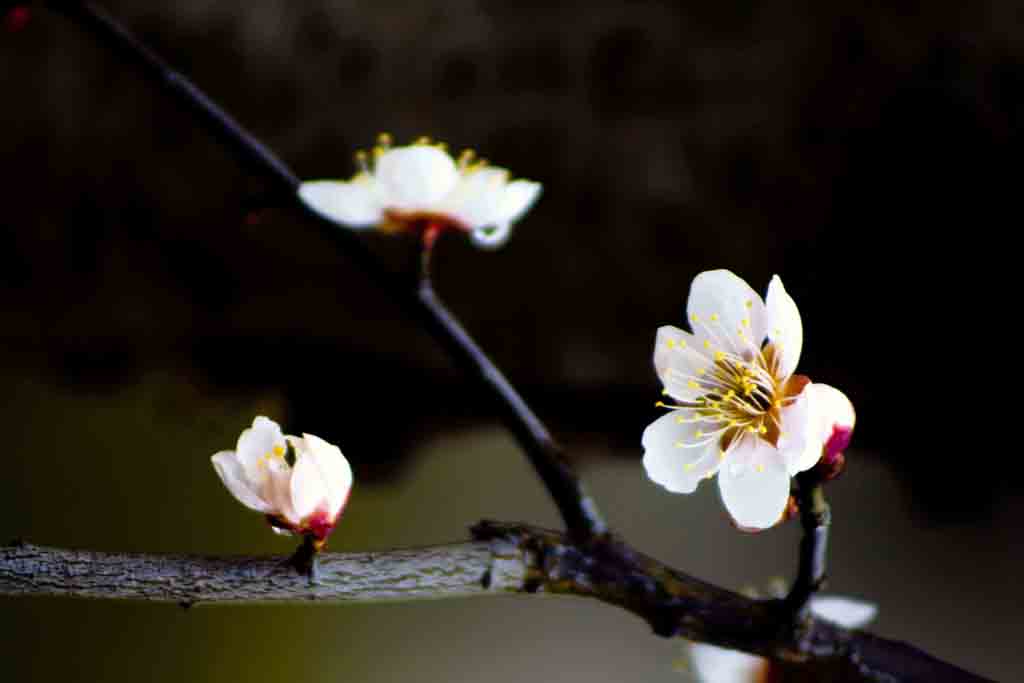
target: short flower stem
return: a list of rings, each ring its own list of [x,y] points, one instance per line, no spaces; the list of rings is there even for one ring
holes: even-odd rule
[[[288,565],[295,569],[299,574],[308,578],[311,585],[319,582],[319,551],[316,543],[312,536],[305,534],[301,543],[293,554],[288,560]]]
[[[809,472],[797,475],[797,496],[800,518],[804,533],[800,543],[798,574],[785,601],[792,615],[800,619],[805,613],[810,597],[822,587],[826,577],[828,536],[831,519],[830,509],[825,498],[823,485]]]
[[[570,532],[579,538],[593,538],[608,531],[594,503],[584,492],[575,474],[564,459],[560,448],[543,424],[500,371],[435,295],[428,281],[416,287],[382,264],[363,243],[348,230],[310,211],[298,198],[299,178],[288,166],[188,79],[176,71],[114,19],[92,3],[69,0],[49,0],[48,7],[65,15],[127,60],[140,68],[148,78],[166,88],[172,96],[184,103],[219,141],[235,152],[248,167],[264,176],[274,184],[274,191],[292,198],[293,206],[313,222],[380,287],[426,328],[458,363],[497,399],[505,418],[555,502]]]

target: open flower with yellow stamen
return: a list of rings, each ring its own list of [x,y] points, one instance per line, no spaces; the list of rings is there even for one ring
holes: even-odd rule
[[[655,368],[672,403],[658,403],[672,411],[652,423],[643,433],[644,465],[649,478],[674,493],[692,493],[702,479],[718,474],[719,489],[726,508],[739,527],[762,530],[778,523],[788,504],[791,476],[814,466],[824,456],[846,447],[854,424],[854,411],[848,399],[839,391],[825,384],[812,384],[806,376],[794,374],[802,348],[803,334],[799,311],[777,276],[772,278],[765,301],[740,278],[726,269],[697,274],[691,286],[686,309],[693,333],[669,326],[658,329],[654,357]]]
[[[231,494],[246,507],[266,515],[274,531],[278,533],[311,536],[316,547],[322,547],[336,524],[349,496],[353,478],[349,463],[337,447],[315,436],[307,434],[302,437],[285,436],[277,422],[259,415],[240,436],[235,451],[222,451],[212,456],[213,467]]]
[[[371,156],[362,151],[356,156],[361,169],[350,181],[321,180],[302,182],[299,191],[300,198],[312,209],[327,218],[355,229],[377,228],[386,232],[414,232],[422,235],[428,247],[445,229],[467,232],[478,246],[497,247],[508,239],[511,227],[532,205],[540,194],[541,184],[525,180],[510,181],[508,170],[476,160],[472,151],[467,150],[456,160],[449,155],[444,144],[435,144],[425,137],[410,145],[393,147],[389,136],[382,135]]]

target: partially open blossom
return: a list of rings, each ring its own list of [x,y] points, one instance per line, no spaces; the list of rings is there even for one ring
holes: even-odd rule
[[[691,643],[688,647],[693,670],[697,680],[702,683],[770,683],[780,679],[773,670],[776,665],[770,660],[758,656],[701,643]],[[871,604],[837,596],[821,596],[811,599],[810,610],[814,616],[837,624],[846,628],[858,628],[873,620],[878,608]]]
[[[422,139],[410,145],[393,147],[388,136],[382,135],[371,155],[361,153],[356,157],[362,169],[349,181],[321,180],[303,182],[299,190],[300,198],[313,210],[330,219],[356,229],[376,227],[387,232],[414,232],[422,234],[428,245],[444,230],[456,230],[469,233],[474,243],[486,247],[495,247],[507,241],[512,224],[530,208],[540,194],[540,183],[523,180],[509,181],[509,171],[474,159],[473,153],[467,150],[455,161],[444,146]]]
[[[643,433],[644,465],[649,478],[674,493],[692,493],[702,479],[717,475],[721,498],[738,526],[755,531],[773,526],[783,516],[789,497],[791,476],[813,467],[822,457],[836,457],[848,444],[855,417],[851,402],[838,390],[794,374],[803,344],[801,314],[776,275],[770,282],[765,301],[740,278],[726,269],[697,274],[691,285],[686,309],[693,333],[669,326],[658,329],[654,354],[654,366],[672,403],[660,404],[672,411],[653,422]]]
[[[259,415],[239,437],[235,451],[223,451],[211,456],[214,469],[233,496],[246,507],[266,515],[274,530],[280,533],[311,536],[318,545],[322,546],[333,529],[347,501],[353,480],[350,465],[337,447],[315,436],[306,434],[301,437],[285,436],[277,422]],[[293,459],[289,458],[289,445],[292,450]]]

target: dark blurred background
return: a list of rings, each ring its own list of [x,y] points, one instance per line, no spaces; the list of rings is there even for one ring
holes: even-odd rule
[[[777,272],[801,308],[806,335],[801,371],[845,390],[859,410],[851,470],[837,485],[836,589],[881,602],[880,630],[1007,681],[1024,675],[1011,633],[1020,633],[1020,528],[1022,459],[1015,456],[1013,355],[996,364],[980,350],[1015,345],[1018,284],[1013,280],[1024,75],[1024,10],[1016,3],[850,5],[734,2],[686,7],[670,2],[316,2],[195,0],[176,3],[106,2],[109,8],[308,178],[349,176],[353,152],[387,130],[401,142],[427,133],[544,183],[545,194],[502,251],[485,254],[454,238],[440,243],[436,287],[559,435],[606,502],[615,527],[640,535],[646,549],[700,575],[739,586],[790,572],[796,532],[788,528],[751,538],[730,533],[711,486],[692,498],[669,496],[642,480],[639,440],[659,391],[649,360],[656,326],[681,322],[689,281],[700,270],[727,266],[761,291]],[[479,516],[557,521],[495,418],[491,404],[327,239],[286,210],[267,207],[266,189],[149,82],[60,16],[35,8],[28,26],[0,38],[0,256],[0,368],[7,391],[4,430],[10,449],[0,496],[0,532],[42,543],[106,549],[223,552],[286,551],[229,500],[207,466],[207,454],[229,447],[256,411],[338,442],[356,466],[358,488],[336,549],[453,541]],[[322,661],[294,648],[279,667],[251,660],[244,676],[266,681],[313,669],[337,677],[519,680],[541,674],[591,680],[672,677],[678,646],[654,641],[626,616],[577,602],[512,601],[489,604],[179,612],[161,608],[36,601],[5,604],[0,619],[6,659],[39,676],[106,679],[120,673],[172,680],[227,676],[249,646],[209,639],[240,622],[269,645],[290,640],[287,629],[312,629],[346,656]],[[409,257],[406,241],[367,236],[372,248],[398,267]],[[706,543],[697,560],[679,543],[683,522]],[[357,648],[344,646],[351,632],[365,633]]]

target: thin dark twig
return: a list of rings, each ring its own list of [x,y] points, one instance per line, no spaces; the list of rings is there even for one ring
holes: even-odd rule
[[[797,499],[803,532],[799,550],[799,560],[797,576],[786,599],[792,614],[799,616],[804,612],[811,596],[820,589],[826,578],[828,537],[831,520],[831,511],[825,499],[823,485],[813,477],[813,472],[797,474]]]
[[[580,538],[590,538],[607,532],[607,528],[592,499],[586,495],[578,478],[565,460],[562,451],[547,429],[503,374],[441,302],[429,284],[410,282],[387,268],[349,231],[306,208],[297,195],[300,179],[286,164],[183,75],[177,72],[108,14],[92,3],[66,0],[50,0],[49,6],[72,19],[128,61],[140,67],[146,76],[166,88],[171,95],[188,106],[216,138],[236,153],[247,167],[267,177],[281,194],[289,197],[308,219],[314,222],[360,267],[397,302],[421,321],[451,356],[498,401],[504,417],[557,506],[570,532]]]

